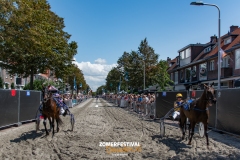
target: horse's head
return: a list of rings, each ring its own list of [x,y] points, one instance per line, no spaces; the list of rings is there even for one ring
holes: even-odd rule
[[[214,82],[210,85],[204,85],[204,90],[206,93],[206,99],[209,106],[213,106],[211,105],[216,104],[216,95],[215,97],[216,94],[214,88],[213,89]]]
[[[45,102],[52,97],[52,93],[48,91],[47,87],[43,87],[42,91],[43,93],[43,101]]]

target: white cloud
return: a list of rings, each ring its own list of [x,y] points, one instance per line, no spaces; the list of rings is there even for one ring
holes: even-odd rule
[[[97,58],[99,59],[95,60],[95,64],[106,64],[106,60],[105,59]]]
[[[112,68],[117,66],[117,64],[113,64],[109,65],[106,64],[106,60],[104,59],[98,58],[93,64],[89,62],[78,62],[74,61],[73,63],[77,65],[82,71],[84,75],[86,81],[89,85],[93,91],[97,91],[96,90],[99,86],[104,85],[106,81],[105,80],[107,76],[108,73]]]

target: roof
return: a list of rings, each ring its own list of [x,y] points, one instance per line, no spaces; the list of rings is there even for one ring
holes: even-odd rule
[[[221,43],[220,45],[222,49],[223,50],[225,51],[231,49],[232,47],[237,45],[240,44],[240,28],[238,28],[234,30],[231,34],[231,36],[236,36],[236,38],[230,43],[226,45],[224,45],[224,39],[230,36],[228,35],[230,34],[226,34],[221,37]],[[218,51],[218,47],[216,46],[212,51],[206,54],[205,52],[204,54],[204,49],[193,61],[193,62],[203,58],[206,58],[211,57],[215,55],[217,56]]]
[[[190,44],[186,46],[179,50],[177,51],[180,52],[192,46],[205,46],[207,44],[196,43],[198,44]]]
[[[167,71],[173,70],[177,65],[176,61],[177,63],[177,57],[170,61],[170,62],[174,64],[170,65],[172,66],[168,68]]]

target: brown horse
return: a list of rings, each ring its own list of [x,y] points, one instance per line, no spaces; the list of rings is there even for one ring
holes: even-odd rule
[[[185,127],[187,118],[189,119],[190,123],[191,135],[189,129],[189,136],[190,136],[189,140],[188,145],[191,145],[191,141],[194,134],[194,130],[196,123],[202,122],[204,125],[204,133],[206,137],[207,144],[207,148],[209,146],[208,133],[207,134],[208,124],[209,112],[208,107],[213,105],[213,102],[215,105],[216,101],[215,92],[213,87],[211,87],[215,84],[213,82],[210,86],[204,85],[204,91],[199,99],[197,99],[191,103],[190,102],[190,106],[189,110],[185,110],[184,107],[181,107],[180,112],[180,127],[182,131],[182,139],[184,139],[185,133],[184,127]]]
[[[57,107],[56,103],[53,99],[52,97],[52,93],[47,91],[46,92],[46,88],[43,92],[44,98],[42,112],[42,116],[43,114],[44,119],[43,123],[45,128],[46,134],[47,135],[49,135],[49,133],[46,126],[46,119],[49,119],[51,128],[53,129],[53,137],[54,135],[54,122],[56,119],[57,127],[57,133],[59,130],[59,125],[63,124],[63,123],[59,115],[60,111],[60,109],[61,108]]]

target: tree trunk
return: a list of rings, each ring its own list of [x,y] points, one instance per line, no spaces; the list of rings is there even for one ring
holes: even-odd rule
[[[30,82],[30,90],[33,90],[33,79],[34,73],[33,72],[33,68],[31,68]]]

